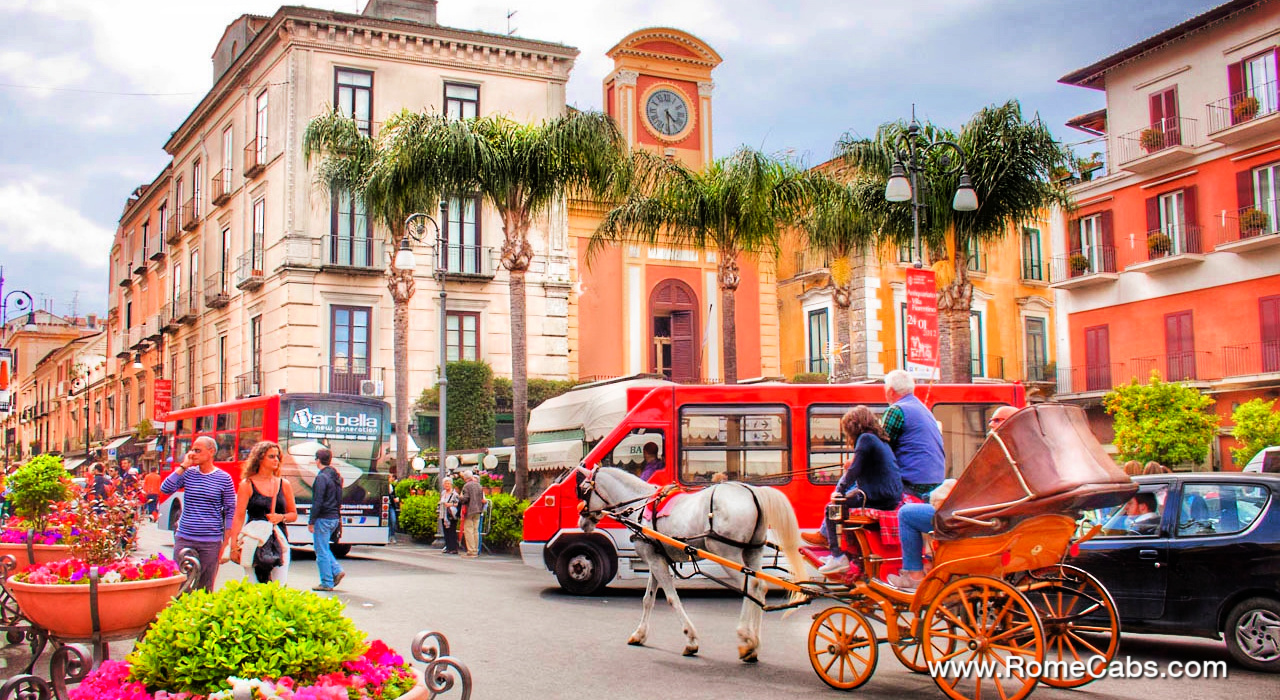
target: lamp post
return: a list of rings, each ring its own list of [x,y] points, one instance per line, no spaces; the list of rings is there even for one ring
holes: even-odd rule
[[[970,178],[965,168],[965,155],[963,149],[956,143],[944,140],[932,141],[923,136],[921,126],[915,117],[913,108],[913,116],[906,133],[900,134],[893,146],[894,161],[885,192],[886,200],[893,202],[911,202],[915,259],[914,268],[923,268],[923,260],[919,229],[920,209],[928,205],[919,203],[919,177],[925,166],[923,159],[930,151],[939,150],[938,161],[945,175],[960,173],[960,180],[952,204],[953,210],[962,212],[975,211],[978,207],[978,201]]]
[[[21,290],[12,290],[6,294],[4,290],[3,268],[0,266],[0,345],[4,340],[7,333],[8,310],[10,299],[14,299],[13,304],[16,311],[20,312],[27,311],[27,320],[22,330],[29,332],[36,332],[34,303],[30,294]],[[13,413],[11,400],[8,409],[4,414],[4,421],[0,422],[0,429],[5,432],[4,447],[4,461],[6,468],[9,463],[10,446],[8,439],[9,428],[8,419]]]

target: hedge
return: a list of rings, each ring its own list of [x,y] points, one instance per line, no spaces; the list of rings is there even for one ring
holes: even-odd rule
[[[439,494],[435,492],[428,492],[422,495],[409,496],[401,500],[398,523],[400,528],[416,540],[427,542],[434,540],[437,530]]]
[[[484,541],[490,548],[507,550],[516,546],[522,540],[522,524],[523,514],[530,504],[527,500],[518,499],[508,494],[495,494],[487,497],[491,501],[490,521],[487,525],[488,534],[484,536]]]
[[[487,363],[479,361],[460,361],[447,364],[448,386],[447,396],[448,406],[447,427],[448,450],[477,449],[491,447],[496,441],[496,418],[492,368]],[[433,387],[423,391],[415,405],[415,409],[421,413],[438,411],[438,389]]]

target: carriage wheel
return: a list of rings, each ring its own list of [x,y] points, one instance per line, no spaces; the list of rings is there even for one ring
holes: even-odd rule
[[[1001,580],[984,577],[965,577],[945,585],[925,611],[921,643],[926,661],[939,688],[954,700],[980,700],[984,697],[1006,700],[1023,700],[1034,690],[1044,657],[1044,633],[1035,610],[1029,601],[1011,585]],[[957,644],[949,651],[942,651],[953,641]]]
[[[1114,601],[1104,586],[1088,572],[1069,565],[1060,565],[1039,570],[1020,578],[1020,583],[1025,585],[1034,581],[1052,581],[1053,585],[1029,591],[1025,594],[1037,611],[1046,636],[1046,663],[1046,669],[1040,680],[1053,688],[1072,688],[1085,685],[1099,677],[1090,671],[1103,671],[1110,663],[1119,649],[1120,625]],[[1101,662],[1090,661],[1099,658],[1106,660]],[[1088,663],[1092,668],[1083,668]]]
[[[809,657],[812,667],[822,680],[833,688],[844,690],[852,690],[862,685],[871,677],[878,660],[878,646],[873,629],[867,619],[854,609],[839,606],[829,608],[816,615],[809,634]]]
[[[891,622],[897,624],[900,639],[913,640],[891,644],[890,646],[895,656],[906,668],[916,673],[928,673],[928,668],[920,641],[923,631],[915,627],[919,610],[899,610]],[[958,643],[954,634],[947,635],[940,632],[955,632],[955,626],[945,619],[937,620],[934,638],[935,652],[941,655],[951,654]]]

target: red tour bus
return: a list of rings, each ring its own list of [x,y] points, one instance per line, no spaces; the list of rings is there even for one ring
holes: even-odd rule
[[[741,385],[633,387],[627,390],[628,412],[619,425],[592,448],[583,461],[584,467],[617,466],[638,474],[641,467],[639,455],[645,443],[657,442],[664,466],[651,482],[675,482],[689,489],[707,486],[716,473],[726,472],[730,479],[778,488],[790,498],[803,529],[818,529],[824,508],[853,448],[843,440],[838,420],[851,407],[862,404],[881,414],[887,407],[882,383],[850,385],[760,384]],[[575,480],[564,475],[537,497],[524,514],[521,554],[526,565],[554,572],[561,587],[572,594],[589,595],[601,590],[611,581],[647,577],[643,562],[636,557],[630,531],[607,518],[591,535],[580,531]],[[949,478],[958,475],[985,439],[987,419],[999,405],[1025,406],[1025,390],[1021,384],[917,385],[916,395],[930,408],[942,428]]]
[[[276,394],[168,412],[162,442],[165,455],[162,475],[166,477],[173,467],[169,460],[180,461],[196,437],[208,435],[218,443],[214,464],[230,474],[238,485],[241,480],[241,465],[257,442],[265,440],[279,443],[283,451],[282,476],[290,480],[300,519],[286,527],[290,544],[310,545],[313,539],[307,529],[314,478],[318,470],[314,456],[319,447],[327,447],[334,453],[333,464],[343,479],[342,511],[343,529],[341,543],[333,548],[336,555],[345,556],[353,544],[386,545],[389,538],[390,474],[376,471],[390,445],[390,406],[383,400],[332,394]],[[181,513],[182,492],[161,502],[159,522],[161,529],[175,530]]]

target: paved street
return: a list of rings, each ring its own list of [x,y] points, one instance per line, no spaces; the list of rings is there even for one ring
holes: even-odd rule
[[[784,619],[779,612],[766,616],[761,663],[748,666],[737,661],[735,628],[740,602],[721,590],[695,589],[682,596],[701,637],[701,655],[692,659],[679,655],[684,641],[671,609],[661,604],[655,609],[648,648],[631,647],[624,644],[639,618],[641,587],[612,588],[607,596],[579,598],[560,594],[553,577],[524,566],[513,556],[488,556],[472,561],[444,556],[423,545],[401,544],[383,548],[357,548],[343,564],[349,573],[338,595],[359,628],[404,650],[417,630],[436,629],[449,637],[454,655],[466,662],[475,676],[475,698],[611,698],[625,700],[679,696],[683,699],[841,697],[841,693],[826,687],[810,669],[805,651],[812,606]],[[1039,687],[1034,698],[1164,699],[1267,698],[1274,694],[1277,678],[1230,667],[1228,680],[1102,680],[1075,692]],[[1120,654],[1158,662],[1227,659],[1221,642],[1165,637],[1135,636],[1125,640]],[[897,698],[907,694],[943,698],[927,676],[911,674],[882,646],[878,669],[871,681],[848,697]],[[317,583],[314,561],[308,552],[299,552],[291,569],[290,584],[307,589]],[[155,551],[168,536],[149,528],[143,537],[143,550]],[[223,566],[220,582],[239,576],[237,567]],[[0,659],[12,661],[17,652],[10,648]],[[117,645],[112,652],[122,656],[128,645]]]

